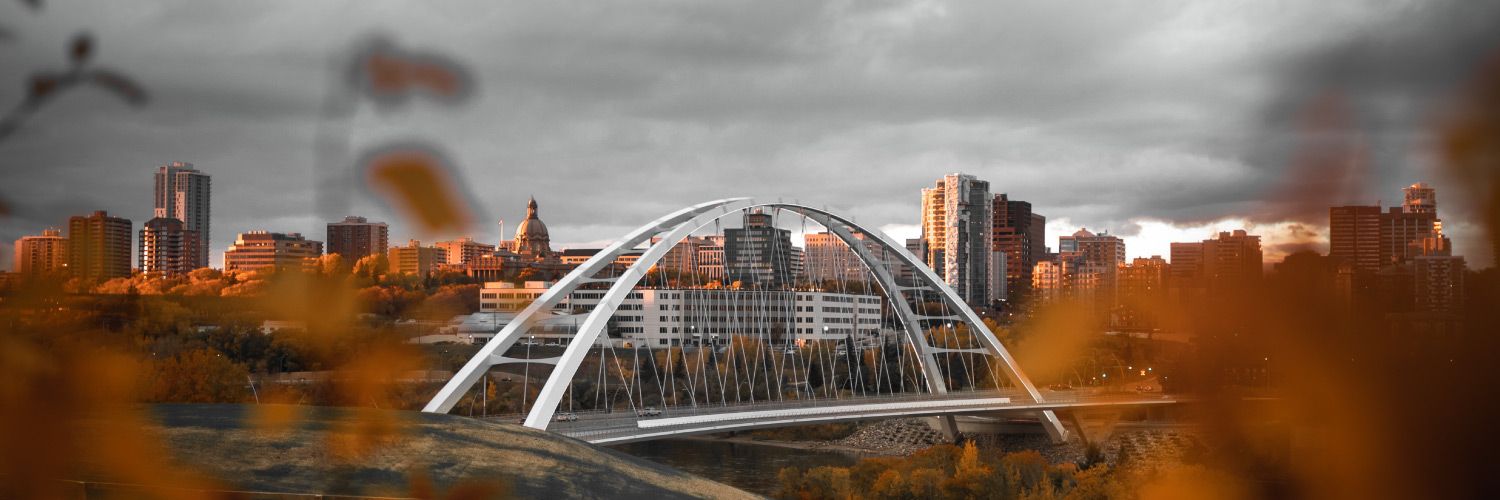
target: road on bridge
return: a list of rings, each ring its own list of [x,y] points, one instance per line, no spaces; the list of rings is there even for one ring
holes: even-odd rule
[[[1010,413],[1027,413],[1036,411],[1099,407],[1117,407],[1176,404],[1180,398],[1156,393],[1099,393],[1088,391],[1050,391],[1044,391],[1045,402],[1033,402],[1023,391],[979,391],[958,393],[853,397],[841,399],[813,399],[776,401],[723,405],[706,405],[660,408],[660,414],[640,415],[637,409],[626,408],[613,411],[592,411],[572,413],[560,409],[558,415],[576,415],[575,421],[553,421],[547,429],[594,444],[611,444],[701,434],[786,426],[848,421],[944,415]],[[521,414],[494,418],[519,422]]]

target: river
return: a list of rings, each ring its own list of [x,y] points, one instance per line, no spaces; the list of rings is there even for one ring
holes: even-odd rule
[[[770,495],[777,486],[777,474],[784,467],[808,468],[822,466],[849,466],[857,462],[858,458],[844,453],[712,440],[688,439],[669,439],[616,445],[613,449],[647,460],[666,465],[703,477],[731,485],[753,493]]]

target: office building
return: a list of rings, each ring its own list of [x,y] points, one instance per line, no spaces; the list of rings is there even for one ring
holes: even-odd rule
[[[308,240],[298,233],[277,233],[265,231],[251,231],[238,234],[236,240],[223,254],[225,272],[247,271],[269,269],[311,269],[316,265],[317,259],[323,254],[323,242]]]
[[[842,341],[850,337],[864,345],[876,344],[882,336],[896,330],[883,328],[882,299],[879,295],[804,291],[767,291],[638,287],[627,295],[612,317],[601,340],[617,346],[682,347],[725,346],[738,335],[777,345],[803,345],[809,341]],[[605,292],[601,290],[576,290],[557,306],[557,314],[541,320],[538,328],[533,329],[539,343],[567,345],[585,315],[598,305]],[[480,312],[501,315],[514,314],[536,300],[552,285],[548,282],[530,281],[519,286],[509,282],[486,282],[480,293]]]
[[[1118,305],[1111,318],[1111,325],[1116,328],[1130,330],[1147,330],[1159,326],[1155,312],[1165,304],[1168,297],[1167,287],[1168,267],[1167,260],[1158,255],[1147,258],[1134,258],[1130,264],[1119,266],[1117,297]]]
[[[1043,258],[1034,264],[1032,274],[1032,283],[1029,287],[1033,294],[1030,298],[1035,304],[1042,304],[1051,303],[1062,299],[1064,291],[1064,278],[1062,262],[1056,258]]]
[[[926,242],[923,238],[911,238],[904,241],[904,248],[919,262],[924,262],[927,255]],[[898,281],[903,284],[912,284],[915,280],[915,270],[909,265],[903,263],[899,265],[899,269],[897,276]]]
[[[1231,232],[1219,232],[1216,238],[1203,240],[1197,243],[1171,243],[1171,261],[1168,267],[1173,287],[1190,294],[1192,290],[1222,292],[1240,290],[1258,284],[1263,276],[1263,256],[1259,236],[1248,234],[1244,229]]]
[[[1382,264],[1381,253],[1381,214],[1379,206],[1341,206],[1330,208],[1330,247],[1329,256],[1337,261],[1346,262],[1355,270],[1372,273],[1378,271]]]
[[[1106,232],[1095,234],[1084,228],[1068,236],[1061,236],[1059,240],[1059,254],[1065,254],[1074,253],[1083,257],[1091,263],[1102,266],[1112,267],[1124,264],[1126,252],[1125,243],[1121,238],[1111,235]]]
[[[1414,287],[1413,298],[1415,303],[1414,312],[1451,315],[1462,313],[1464,304],[1466,264],[1463,257],[1447,255],[1423,255],[1412,258]]]
[[[433,246],[422,246],[419,240],[412,239],[403,247],[390,247],[387,257],[391,272],[395,274],[414,274],[420,276],[426,276],[432,273],[438,267],[447,263],[448,250]]]
[[[45,229],[41,235],[24,236],[14,242],[14,258],[12,271],[19,274],[56,274],[64,272],[67,268],[67,241],[62,235],[60,229]]]
[[[194,168],[191,163],[175,162],[158,168],[155,174],[155,201],[154,218],[173,218],[183,221],[183,230],[193,232],[196,236],[193,251],[189,253],[187,265],[195,269],[208,266],[211,240],[211,177]]]
[[[497,248],[493,245],[478,242],[469,237],[465,237],[457,240],[441,241],[434,244],[436,248],[442,249],[445,253],[444,263],[449,266],[462,266],[476,261],[482,256],[493,253]]]
[[[327,223],[327,254],[339,254],[347,263],[352,264],[367,256],[384,253],[389,245],[388,240],[389,229],[386,223],[368,221],[365,217],[347,216],[341,221]]]
[[[1170,246],[1170,257],[1168,269],[1171,286],[1176,289],[1183,290],[1203,287],[1204,267],[1203,263],[1204,245],[1200,242],[1172,242]]]
[[[995,251],[1002,252],[1005,256],[1004,272],[1006,284],[1007,298],[1023,298],[1031,286],[1031,274],[1034,268],[1039,254],[1043,253],[1045,234],[1045,218],[1032,212],[1032,205],[1028,202],[1009,199],[1007,193],[996,194],[993,203],[993,245]]]
[[[1418,182],[1403,189],[1403,211],[1413,213],[1429,213],[1436,214],[1437,210],[1437,197],[1434,188],[1424,182]]]
[[[1118,268],[1125,263],[1125,242],[1120,238],[1104,232],[1096,234],[1083,228],[1071,235],[1059,237],[1059,256],[1075,276],[1069,278],[1076,282],[1071,286],[1078,288],[1087,285],[1087,297],[1102,312],[1114,306],[1116,293]],[[1080,297],[1086,294],[1078,293]]]
[[[810,233],[804,236],[806,260],[805,266],[807,279],[816,286],[827,282],[850,281],[868,281],[870,272],[854,250],[835,234],[826,232]],[[897,259],[891,255],[876,241],[861,233],[852,233],[872,258],[895,276],[900,272]]]
[[[772,215],[757,210],[743,214],[742,227],[724,229],[724,257],[727,279],[730,283],[739,282],[746,287],[755,286],[763,288],[787,288],[792,286],[796,275],[790,231],[775,227]]]
[[[726,272],[726,260],[724,242],[724,237],[717,235],[707,236],[707,241],[697,247],[694,252],[695,263],[694,265],[696,272],[705,283],[715,281],[723,282],[727,277]]]
[[[138,265],[141,272],[159,277],[172,278],[185,276],[196,268],[196,256],[201,243],[196,232],[185,229],[185,223],[178,219],[165,217],[155,217],[145,223],[139,233]]]
[[[127,219],[109,216],[106,211],[96,211],[88,216],[74,216],[70,218],[67,248],[69,272],[74,276],[88,280],[100,281],[121,277],[127,277],[131,274],[132,222]]]
[[[1091,262],[1080,254],[1073,252],[1044,257],[1034,266],[1031,286],[1036,304],[1046,304],[1065,301],[1080,305],[1102,314],[1111,305],[1108,301],[1113,300],[1113,290],[1105,288],[1113,285],[1114,272],[1103,265]]]
[[[990,195],[988,182],[979,180],[973,176],[954,173],[938,179],[934,187],[922,189],[921,236],[925,243],[924,262],[965,301],[976,306],[989,306],[994,294],[990,288],[992,275],[989,267],[994,259],[993,228],[993,199]]]

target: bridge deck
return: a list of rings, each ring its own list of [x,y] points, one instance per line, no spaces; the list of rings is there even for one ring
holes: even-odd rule
[[[792,400],[732,405],[706,405],[663,408],[660,415],[640,416],[632,409],[609,412],[578,412],[576,422],[551,422],[548,430],[596,444],[612,444],[690,435],[820,423],[942,415],[1012,413],[1027,413],[1046,410],[1174,404],[1180,401],[1177,397],[1155,394],[1095,394],[1078,391],[1047,391],[1044,402],[1036,403],[1020,391],[980,391],[964,393],[876,396],[839,399]],[[519,419],[518,415],[501,418]]]

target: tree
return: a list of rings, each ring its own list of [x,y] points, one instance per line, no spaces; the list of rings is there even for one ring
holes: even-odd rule
[[[945,474],[941,470],[929,468],[914,469],[909,475],[907,480],[909,493],[915,498],[938,498],[940,491],[940,486],[945,478]]]
[[[316,263],[316,267],[322,275],[329,276],[349,273],[352,267],[340,254],[334,253],[319,256]]]
[[[529,267],[522,270],[517,274],[516,279],[517,283],[523,283],[529,281],[543,281],[546,277],[541,270]]]
[[[421,315],[431,319],[446,319],[456,315],[473,313],[479,311],[479,285],[467,284],[469,285],[444,285],[423,301]]]
[[[365,278],[372,280],[378,280],[382,275],[389,273],[389,261],[383,253],[376,253],[361,258],[353,265],[353,274]]]
[[[220,353],[210,349],[198,349],[150,363],[146,378],[145,399],[151,402],[184,402],[197,403],[242,402],[248,394],[248,372],[243,365],[236,364]]]
[[[873,483],[869,489],[871,498],[878,499],[900,499],[911,498],[910,493],[910,488],[905,479],[900,472],[894,469],[887,469],[881,473]]]

